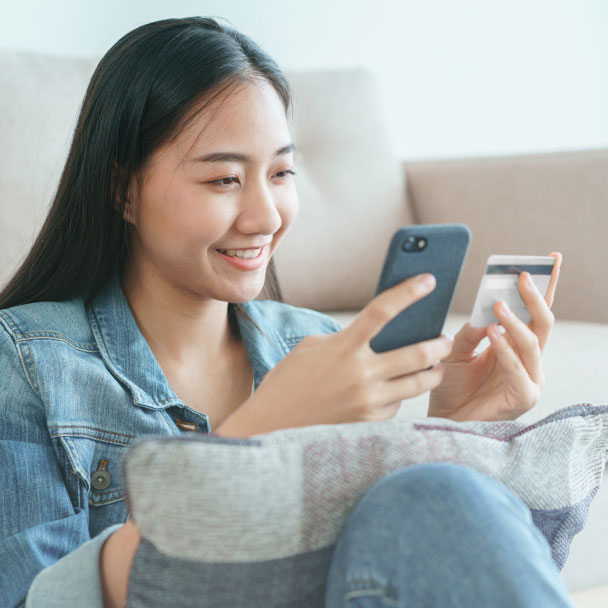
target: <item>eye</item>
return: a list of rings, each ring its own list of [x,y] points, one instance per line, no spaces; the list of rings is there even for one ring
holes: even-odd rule
[[[235,182],[228,180],[237,180],[238,178],[231,176],[207,182],[222,190],[230,189],[231,184]],[[274,174],[282,179],[286,179],[289,174],[296,175],[296,171],[290,169],[278,172]]]
[[[225,177],[227,178],[222,178],[217,180],[213,180],[209,182],[208,183],[212,184],[217,187],[221,189],[226,189],[230,187],[230,185],[234,182],[224,183],[228,180],[233,180],[238,179],[235,177]]]

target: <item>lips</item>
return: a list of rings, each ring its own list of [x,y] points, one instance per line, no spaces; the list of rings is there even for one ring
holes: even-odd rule
[[[262,247],[256,257],[244,259],[237,256],[230,256],[221,252],[222,251],[216,250],[216,251],[220,257],[232,265],[243,270],[254,270],[262,266],[266,257],[266,247]]]
[[[259,249],[266,246],[270,244],[270,241],[269,241],[265,243],[261,243],[258,245],[248,245],[245,247],[234,247],[231,245],[228,247],[218,247],[218,249]]]
[[[245,247],[236,247],[230,246],[221,248],[217,248],[218,252],[220,250],[240,250],[255,249],[259,249],[269,244],[270,243],[263,243],[265,244],[253,245]]]

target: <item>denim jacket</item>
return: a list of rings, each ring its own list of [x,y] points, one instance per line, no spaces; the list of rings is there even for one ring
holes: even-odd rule
[[[49,608],[55,606],[102,607],[98,562],[102,542],[128,519],[120,462],[134,437],[146,435],[180,435],[191,432],[211,432],[208,416],[188,406],[175,394],[137,325],[121,286],[118,275],[114,275],[87,306],[81,297],[66,301],[30,303],[0,310],[0,601],[1,607]],[[343,329],[334,319],[323,313],[270,300],[253,300],[242,304],[267,336],[237,314],[240,332],[253,368],[255,389],[272,367],[308,334],[327,334]]]

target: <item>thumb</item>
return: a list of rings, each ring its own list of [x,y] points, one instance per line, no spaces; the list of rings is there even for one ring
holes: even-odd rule
[[[486,327],[472,327],[468,320],[459,331],[455,335],[452,350],[450,354],[444,361],[457,361],[470,356],[484,337],[486,336]]]

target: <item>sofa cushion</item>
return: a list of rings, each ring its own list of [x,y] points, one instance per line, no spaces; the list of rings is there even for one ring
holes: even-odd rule
[[[546,383],[542,390],[538,404],[517,419],[521,421],[532,422],[542,419],[558,409],[573,403],[587,403],[599,405],[608,405],[608,392],[606,387],[605,372],[608,367],[608,349],[603,348],[602,344],[608,344],[608,324],[557,319],[548,343],[543,354],[543,367]],[[405,401],[397,416],[414,417],[422,417],[427,415],[429,393],[427,392]],[[442,332],[454,335],[470,319],[470,315],[450,312],[447,317]],[[325,311],[344,328],[348,326],[360,311]],[[489,345],[489,338],[484,338],[475,351],[480,352]]]
[[[171,604],[177,586],[191,591],[180,595],[182,606],[280,606],[322,608],[326,576],[334,544],[350,511],[367,489],[386,474],[410,465],[443,461],[468,466],[505,484],[529,506],[533,520],[551,546],[553,560],[560,569],[564,565],[572,537],[583,528],[590,504],[598,490],[608,454],[608,406],[577,405],[560,410],[531,426],[517,421],[485,422],[459,422],[438,418],[411,419],[393,418],[388,421],[303,427],[279,430],[242,440],[207,435],[179,438],[139,438],[132,444],[123,461],[131,515],[143,536],[136,554],[129,582],[129,605],[151,607]]]
[[[571,594],[571,598],[576,608],[605,608],[608,604],[608,585],[601,585]]]
[[[300,201],[298,218],[276,253],[275,260],[285,302],[318,309],[360,308],[373,296],[392,234],[400,227],[414,222],[406,203],[406,188],[403,168],[393,153],[387,125],[381,110],[379,86],[374,72],[362,68],[305,72],[292,71],[287,73],[293,92],[294,108],[291,134],[299,149],[295,153],[297,174],[295,178]]]
[[[285,73],[293,90],[293,114],[288,121],[291,135],[296,145],[296,184],[300,201],[298,218],[274,256],[285,301],[310,308],[356,308],[372,297],[390,238],[397,228],[413,222],[406,204],[405,176],[401,164],[393,155],[378,96],[376,76],[365,68],[320,71],[297,71]],[[27,253],[41,227],[56,190],[67,154],[86,87],[100,58],[70,58],[18,51],[0,50],[0,71],[4,80],[0,92],[0,189],[2,200],[0,207],[0,286],[11,276]]]
[[[41,227],[57,187],[76,122],[79,106],[96,63],[89,59],[64,58],[20,51],[0,50],[0,72],[2,79],[0,90],[0,184],[0,286],[6,281],[26,255]]]

